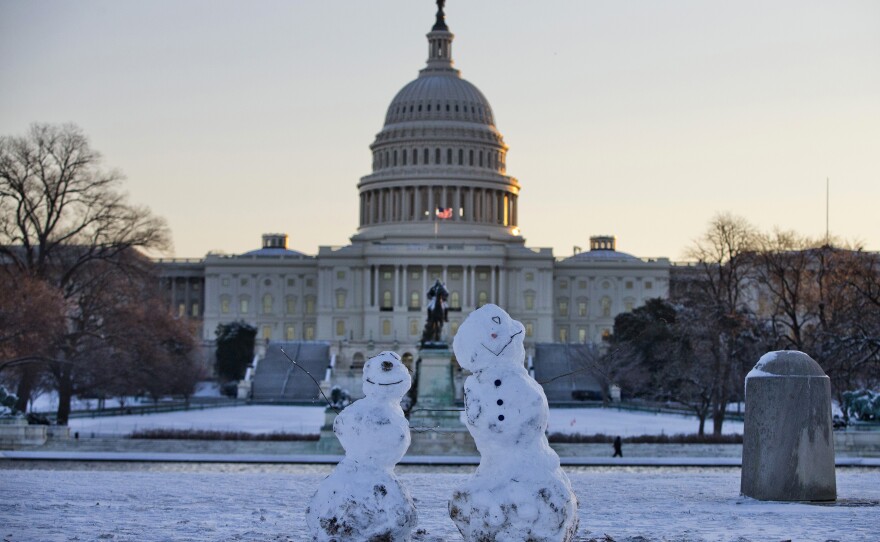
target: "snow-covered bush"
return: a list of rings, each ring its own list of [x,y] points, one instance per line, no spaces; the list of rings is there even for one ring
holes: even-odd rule
[[[865,389],[843,392],[843,409],[848,416],[852,416],[862,421],[880,421],[880,392]]]
[[[19,411],[14,407],[18,400],[17,396],[8,392],[4,386],[0,386],[0,417],[14,417],[19,415]]]

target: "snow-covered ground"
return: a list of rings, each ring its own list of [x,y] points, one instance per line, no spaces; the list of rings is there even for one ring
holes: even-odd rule
[[[8,542],[89,540],[138,541],[307,541],[304,511],[309,498],[332,467],[300,465],[201,465],[145,464],[133,466],[73,463],[58,470],[44,471],[45,463],[0,462],[0,538]],[[739,496],[739,469],[705,469],[577,468],[566,469],[579,500],[580,527],[576,541],[659,542],[760,542],[790,540],[801,542],[877,542],[880,538],[880,470],[839,469],[837,473],[839,501],[831,505],[761,502]],[[398,467],[400,477],[415,499],[422,531],[413,542],[442,542],[462,540],[447,514],[447,500],[473,467],[446,468]]]
[[[71,431],[77,431],[84,435],[127,435],[136,430],[163,428],[170,429],[191,429],[264,433],[280,432],[310,434],[318,434],[324,419],[324,409],[320,407],[255,405],[251,406],[227,407],[153,414],[70,419]],[[696,418],[671,414],[657,414],[610,409],[572,408],[572,409],[550,409],[549,433],[582,434],[601,434],[628,436],[666,434],[697,433],[698,425]],[[729,421],[724,424],[724,433],[742,433],[742,422]]]

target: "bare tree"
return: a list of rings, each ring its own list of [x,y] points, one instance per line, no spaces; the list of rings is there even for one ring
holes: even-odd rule
[[[66,332],[56,345],[52,371],[59,385],[59,422],[65,422],[76,369],[87,363],[87,353],[97,351],[102,342],[101,336],[86,318],[99,313],[94,303],[114,293],[107,286],[106,278],[112,275],[134,273],[143,260],[132,256],[135,251],[160,251],[170,247],[169,233],[164,221],[145,208],[130,204],[120,189],[122,177],[117,171],[102,169],[100,154],[90,147],[88,140],[79,128],[73,125],[34,124],[25,136],[0,136],[0,257],[10,282],[26,276],[41,281],[58,290],[64,300],[67,320]],[[27,379],[22,379],[18,395],[25,404],[32,393]]]

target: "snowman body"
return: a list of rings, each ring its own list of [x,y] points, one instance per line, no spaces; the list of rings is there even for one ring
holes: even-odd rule
[[[481,454],[481,462],[474,474],[454,492],[449,504],[450,515],[466,541],[526,541],[567,542],[573,540],[577,527],[577,501],[567,477],[561,469],[558,456],[549,446],[545,435],[549,410],[545,394],[524,368],[523,329],[520,323],[511,319],[507,313],[495,305],[485,305],[469,316],[458,330],[453,345],[458,362],[473,373],[465,382],[466,424]]]
[[[394,352],[383,352],[368,361],[364,368],[364,398],[354,402],[340,413],[334,421],[334,431],[347,454],[331,474],[321,482],[306,512],[307,523],[314,541],[329,542],[408,541],[417,523],[417,516],[412,499],[393,472],[394,467],[406,452],[410,443],[409,425],[400,406],[400,401],[412,383],[408,371]]]

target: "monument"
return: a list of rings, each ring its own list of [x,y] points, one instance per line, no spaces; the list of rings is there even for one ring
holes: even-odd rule
[[[836,499],[834,444],[832,429],[830,380],[818,364],[805,353],[797,351],[780,351],[764,354],[745,379],[746,400],[741,482],[741,494],[760,500],[786,501],[832,501]]]

